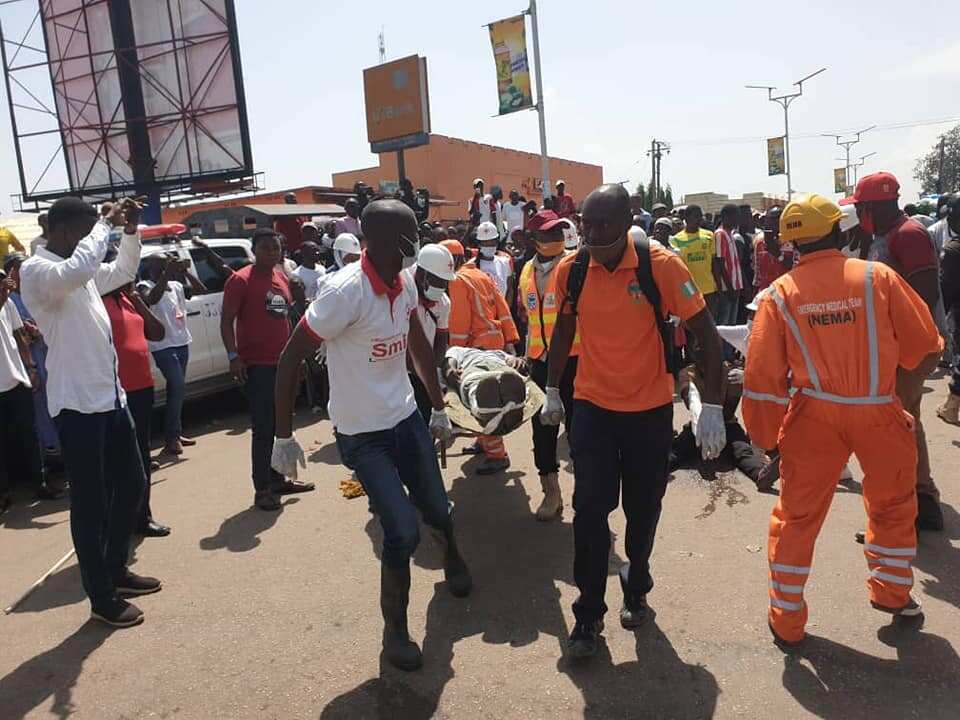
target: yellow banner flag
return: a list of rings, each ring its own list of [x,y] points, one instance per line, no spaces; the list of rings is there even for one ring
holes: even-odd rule
[[[533,106],[529,65],[525,34],[525,15],[520,15],[489,24],[489,30],[496,66],[499,103],[499,114],[507,114]]]
[[[835,187],[834,192],[847,194],[847,176],[846,167],[834,169],[834,183]]]
[[[768,159],[768,175],[772,176],[777,175],[781,175],[786,173],[784,138],[782,136],[773,138],[767,139]]]

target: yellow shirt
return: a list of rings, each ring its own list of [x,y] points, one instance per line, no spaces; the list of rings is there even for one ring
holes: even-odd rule
[[[11,247],[15,250],[21,252],[25,252],[24,246],[20,243],[12,232],[6,228],[0,228],[0,265],[9,253]]]
[[[670,238],[670,244],[677,251],[689,270],[692,277],[697,287],[703,295],[712,294],[718,290],[712,271],[713,260],[716,255],[716,245],[713,233],[701,228],[696,234],[688,233],[685,229]]]

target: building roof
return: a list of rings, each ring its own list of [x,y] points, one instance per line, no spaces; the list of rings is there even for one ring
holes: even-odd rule
[[[278,203],[276,204],[245,204],[234,207],[243,207],[273,217],[307,216],[324,215],[339,216],[345,214],[344,208],[340,205],[332,204],[292,204]]]

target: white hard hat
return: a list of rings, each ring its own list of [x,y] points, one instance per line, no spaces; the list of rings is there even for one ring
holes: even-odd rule
[[[352,254],[361,254],[361,249],[360,243],[356,236],[350,233],[340,233],[334,242],[333,249],[347,255]]]
[[[843,214],[840,220],[840,229],[842,232],[846,232],[858,226],[859,224],[859,219],[856,210],[855,205],[851,204],[839,206]]]
[[[499,238],[499,234],[495,225],[491,221],[486,221],[479,224],[476,232],[478,241],[488,241]]]
[[[575,225],[571,220],[564,218],[562,221],[562,231],[564,239],[564,246],[565,250],[578,250],[580,243],[580,238]]]
[[[417,261],[418,267],[443,280],[452,281],[455,277],[455,268],[453,255],[444,247],[438,244],[429,244],[420,249]]]

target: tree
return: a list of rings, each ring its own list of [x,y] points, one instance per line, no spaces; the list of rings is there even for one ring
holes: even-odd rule
[[[927,154],[918,160],[914,169],[914,179],[920,182],[923,193],[941,193],[957,191],[960,187],[960,126],[959,124],[941,136],[941,140],[936,143]],[[942,149],[942,176],[941,173],[941,147]]]
[[[646,190],[642,182],[639,182],[636,191],[635,196],[639,199],[639,203],[640,207],[647,208],[649,205],[648,201],[649,199],[646,193]]]
[[[662,193],[663,196],[661,201],[667,206],[668,210],[673,210],[674,204],[672,193],[672,189],[669,183],[666,186],[665,192]]]

